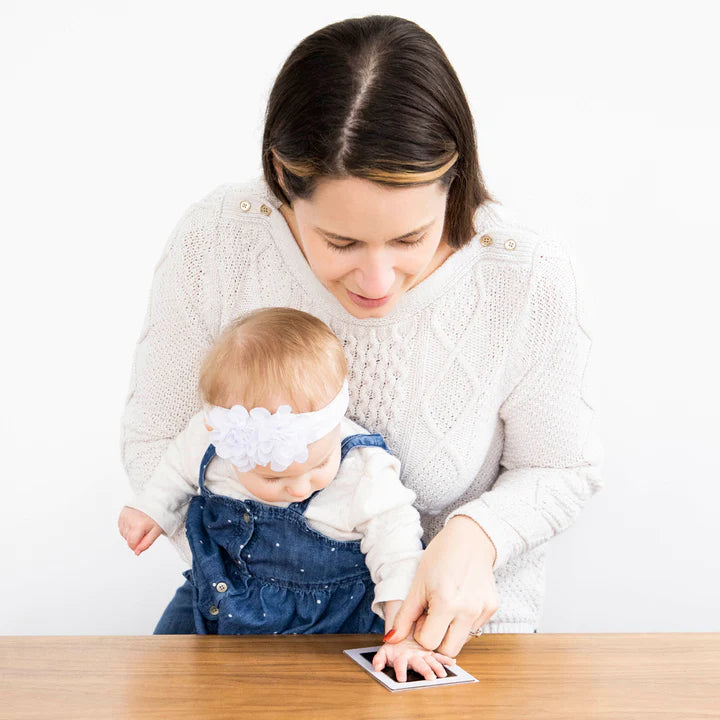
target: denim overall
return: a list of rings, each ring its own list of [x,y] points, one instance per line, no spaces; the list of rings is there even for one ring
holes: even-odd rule
[[[193,584],[193,611],[197,634],[273,634],[384,633],[384,621],[370,610],[375,588],[358,541],[333,540],[308,526],[304,513],[310,501],[321,489],[306,499],[283,508],[251,500],[240,500],[212,493],[205,486],[206,468],[215,455],[215,447],[210,444],[201,463],[199,478],[200,494],[191,498],[186,521],[186,532],[192,552],[192,569],[182,573]],[[341,449],[341,463],[352,448],[360,446],[377,446],[389,451],[380,434],[355,434],[343,439]]]

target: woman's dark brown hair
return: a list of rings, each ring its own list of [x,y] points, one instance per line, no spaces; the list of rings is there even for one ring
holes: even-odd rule
[[[445,227],[448,243],[454,250],[465,246],[476,233],[472,220],[479,205],[496,199],[486,190],[479,165],[474,123],[463,89],[446,55],[434,38],[413,21],[393,16],[373,15],[339,21],[320,29],[301,41],[283,64],[270,93],[265,118],[262,153],[263,173],[272,192],[288,206],[297,198],[311,199],[319,179],[355,176],[393,187],[441,183],[448,191]],[[286,193],[278,180],[273,158],[280,164]]]

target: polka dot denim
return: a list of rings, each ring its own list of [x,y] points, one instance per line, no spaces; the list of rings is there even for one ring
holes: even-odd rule
[[[313,496],[284,508],[249,500],[240,500],[212,493],[205,485],[206,468],[215,456],[215,448],[210,444],[201,463],[199,482],[201,494],[191,499],[186,522],[186,530],[193,557],[192,569],[184,574],[193,585],[193,612],[197,634],[256,634],[383,633],[385,623],[370,610],[375,588],[358,541],[341,541],[330,538],[311,528],[306,522],[305,511]],[[353,447],[372,445],[388,450],[380,434],[359,434],[345,438],[342,445],[341,462]]]

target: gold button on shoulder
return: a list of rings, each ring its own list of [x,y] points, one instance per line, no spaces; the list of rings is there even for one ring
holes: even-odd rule
[[[219,614],[219,609],[215,606],[211,606],[209,609],[209,613],[212,615],[216,615]]]
[[[246,512],[245,514],[244,512],[243,519],[246,524],[247,523],[249,522],[250,518],[249,514]]]
[[[514,250],[516,246],[516,241],[512,239],[508,239],[505,243],[504,245],[507,250]]]
[[[251,207],[251,203],[247,200],[243,200],[240,204],[240,208],[245,212],[249,211]]]
[[[493,242],[493,240],[491,236],[487,235],[483,235],[480,239],[481,244],[486,247],[490,246]]]
[[[222,593],[226,592],[228,588],[227,584],[223,582],[219,582],[216,587],[217,591]]]
[[[266,204],[262,204],[260,208],[260,212],[265,215],[268,216],[270,215],[272,211],[270,207]]]

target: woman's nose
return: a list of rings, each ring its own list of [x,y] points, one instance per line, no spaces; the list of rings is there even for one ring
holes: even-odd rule
[[[356,272],[356,280],[360,294],[369,298],[382,298],[389,294],[395,281],[395,274],[390,255],[382,251],[374,253],[366,253],[362,264]]]

